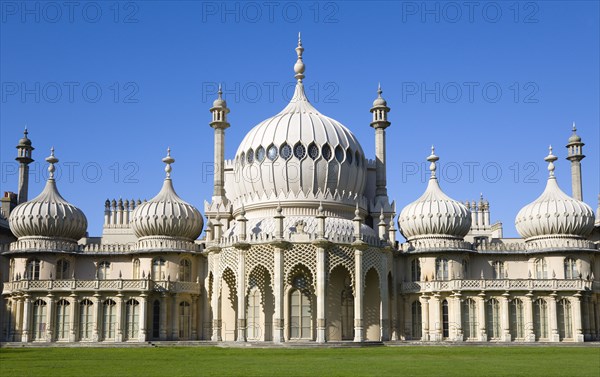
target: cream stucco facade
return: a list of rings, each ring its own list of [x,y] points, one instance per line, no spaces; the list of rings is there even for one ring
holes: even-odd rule
[[[376,149],[375,159],[368,159],[355,135],[341,123],[320,113],[307,99],[304,90],[304,49],[299,39],[294,69],[297,82],[293,100],[278,114],[262,122],[248,132],[231,161],[224,158],[229,109],[220,92],[210,111],[214,140],[214,190],[202,213],[177,195],[174,186],[179,178],[170,149],[164,159],[166,176],[158,195],[149,201],[106,200],[102,236],[89,238],[84,212],[60,196],[53,174],[58,160],[53,150],[47,160],[50,174],[46,187],[38,197],[28,200],[28,167],[34,150],[26,132],[17,147],[21,171],[17,194],[7,193],[1,202],[0,275],[2,286],[0,338],[12,342],[127,342],[200,340],[250,342],[419,341],[570,342],[600,340],[600,221],[582,200],[581,178],[582,145],[574,129],[567,148],[572,167],[573,197],[564,193],[556,184],[553,151],[547,156],[549,179],[540,197],[522,209],[515,219],[521,239],[503,239],[501,223],[491,223],[490,204],[484,200],[461,203],[444,194],[436,176],[438,158],[433,147],[428,158],[431,176],[423,195],[398,212],[387,191],[386,134],[390,109],[380,89],[371,109]],[[397,241],[398,231],[407,241]]]

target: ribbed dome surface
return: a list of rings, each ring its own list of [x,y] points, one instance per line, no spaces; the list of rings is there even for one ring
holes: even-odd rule
[[[132,221],[132,227],[137,238],[158,236],[180,238],[190,241],[196,240],[202,231],[203,225],[203,220],[201,214],[195,207],[181,199],[174,190],[171,179],[167,178],[164,182],[161,191],[152,199],[139,205],[134,211]]]
[[[19,238],[26,237],[54,237],[76,241],[85,236],[87,228],[87,220],[83,212],[78,208],[66,201],[60,194],[57,189],[55,179],[49,178],[44,189],[37,197],[14,208],[10,215],[9,220],[10,229],[15,236]]]
[[[579,238],[588,236],[592,231],[594,227],[594,214],[592,209],[585,203],[577,200],[569,196],[562,191],[558,185],[554,176],[551,176],[548,180],[544,192],[534,201],[521,209],[515,219],[515,224],[518,232],[526,240],[551,236],[569,236]]]
[[[443,193],[436,178],[432,177],[429,181],[427,188],[423,195],[418,199],[404,208],[400,213],[398,222],[401,232],[408,241],[424,238],[447,238],[462,239],[469,231],[471,224],[471,216],[469,210],[461,203],[452,199]]]
[[[237,186],[236,197],[251,193],[296,193],[300,192],[311,193],[324,192],[328,189],[332,192],[339,192],[363,194],[366,180],[366,162],[362,148],[353,134],[339,122],[322,114],[312,106],[306,97],[302,82],[298,82],[291,102],[278,114],[262,122],[251,130],[242,141],[236,153],[235,166]]]

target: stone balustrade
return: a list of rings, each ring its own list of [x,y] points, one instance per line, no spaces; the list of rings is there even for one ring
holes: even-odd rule
[[[147,279],[121,279],[99,280],[81,280],[71,279],[69,280],[19,280],[4,283],[2,295],[11,294],[22,292],[87,292],[91,291],[98,292],[130,291],[145,292],[152,292],[187,293],[196,294],[200,294],[200,283],[196,282],[162,281],[155,281]]]
[[[463,280],[404,282],[400,284],[402,293],[448,292],[457,291],[542,291],[580,291],[591,290],[600,291],[600,282],[587,280],[575,279],[571,280],[553,279],[498,279],[494,280],[482,279],[474,280],[467,279]]]

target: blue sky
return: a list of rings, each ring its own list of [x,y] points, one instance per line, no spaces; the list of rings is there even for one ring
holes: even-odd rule
[[[226,158],[232,158],[241,139],[253,126],[282,109],[291,95],[297,33],[302,31],[308,96],[321,112],[342,122],[357,135],[367,156],[374,158],[374,139],[369,110],[380,81],[391,110],[388,132],[388,179],[390,195],[396,200],[398,212],[425,190],[424,162],[433,143],[440,158],[440,177],[443,190],[456,200],[477,199],[481,191],[491,204],[492,221],[503,221],[506,236],[516,236],[514,218],[521,207],[535,199],[543,190],[548,171],[543,160],[551,143],[559,159],[556,172],[561,188],[570,194],[570,170],[565,147],[574,120],[585,143],[583,166],[584,200],[596,210],[599,187],[600,104],[599,83],[600,12],[598,2],[325,2],[83,2],[76,3],[2,1],[0,11],[0,74],[1,88],[0,135],[1,191],[17,191],[16,144],[26,123],[35,147],[29,197],[37,196],[44,184],[45,158],[53,145],[63,167],[58,186],[63,196],[86,212],[91,236],[101,234],[105,198],[151,198],[159,191],[164,174],[162,160],[169,145],[177,161],[173,167],[174,185],[180,196],[200,209],[212,193],[211,167],[213,149],[209,110],[218,83],[222,81],[231,113],[226,138]]]

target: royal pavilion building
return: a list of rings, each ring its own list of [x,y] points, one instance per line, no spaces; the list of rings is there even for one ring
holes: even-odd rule
[[[358,139],[348,128],[314,108],[305,95],[303,49],[299,39],[294,69],[297,82],[293,98],[283,110],[249,130],[231,160],[225,160],[225,138],[229,109],[220,91],[210,110],[214,141],[214,191],[201,212],[176,194],[176,181],[184,179],[177,171],[170,149],[165,158],[165,178],[155,197],[149,200],[106,200],[102,236],[88,236],[86,214],[60,195],[54,173],[61,151],[52,150],[47,160],[49,177],[41,194],[28,200],[28,166],[33,160],[33,146],[26,130],[16,149],[20,169],[17,193],[6,192],[0,202],[0,338],[5,342],[111,343],[160,341],[313,342],[419,341],[436,342],[581,342],[600,339],[600,219],[582,199],[581,166],[584,144],[574,128],[566,146],[572,174],[572,197],[561,190],[554,175],[556,158],[551,148],[547,157],[548,179],[539,197],[521,209],[514,220],[521,239],[503,238],[501,223],[492,223],[487,200],[460,202],[444,194],[436,175],[438,157],[433,147],[428,157],[430,178],[420,198],[390,198],[387,191],[386,134],[390,109],[380,89],[371,109],[376,156],[366,156]],[[396,203],[406,204],[398,213]]]

